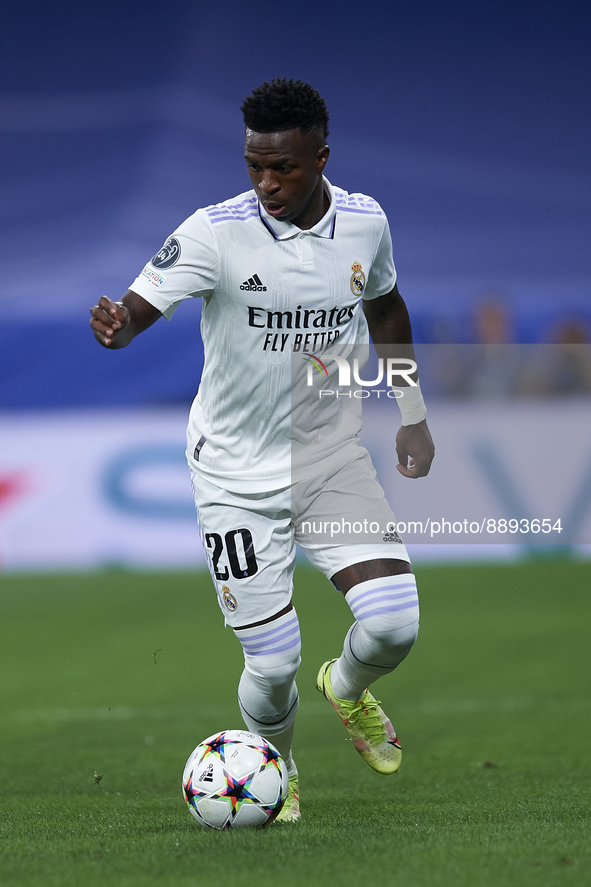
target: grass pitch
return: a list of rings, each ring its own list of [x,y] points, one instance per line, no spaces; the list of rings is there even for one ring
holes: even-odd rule
[[[298,682],[302,699],[296,737],[303,815],[301,822],[257,831],[219,833],[200,830],[186,809],[179,790],[183,764],[195,745],[213,731],[242,726],[235,697],[242,652],[230,629],[224,630],[207,575],[109,573],[94,575],[2,578],[0,589],[0,885],[60,887],[197,887],[241,883],[272,887],[377,884],[411,887],[591,886],[589,640],[591,563],[541,561],[508,566],[418,567],[422,614],[421,637],[405,664],[375,687],[402,738],[404,761],[399,775],[384,778],[372,772],[355,752],[331,707],[314,690],[317,669],[325,659],[337,655],[351,618],[344,600],[321,576],[303,567],[297,571],[295,599],[303,629],[303,663]]]

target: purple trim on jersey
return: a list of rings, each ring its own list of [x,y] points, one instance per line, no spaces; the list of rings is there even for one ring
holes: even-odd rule
[[[225,221],[239,221],[243,222],[248,220],[252,218],[256,218],[257,214],[254,212],[243,216],[231,215],[225,215],[214,218],[210,216],[210,220],[212,224]]]
[[[256,199],[257,198],[253,196],[238,202],[229,201],[207,206],[205,210],[210,210],[217,209],[219,210],[235,208],[235,209],[239,209],[249,205],[254,207]]]
[[[236,217],[241,217],[255,212],[254,207],[236,208],[235,210],[231,210],[226,207],[220,208],[217,207],[207,211],[210,217],[215,216],[230,215]]]
[[[373,198],[359,198],[342,192],[335,195],[335,201],[337,210],[357,214],[363,214],[383,216],[384,214],[379,205]]]
[[[245,206],[251,206],[254,208],[258,202],[256,197],[257,196],[253,195],[247,198],[246,198],[238,203],[234,203],[230,201],[221,204],[217,204],[217,206],[227,206],[239,208]]]
[[[231,220],[245,221],[251,218],[256,217],[257,213],[258,202],[254,196],[241,201],[235,204],[231,203],[226,203],[214,205],[205,208],[205,211],[208,215],[212,224],[221,221],[233,221]]]
[[[250,214],[256,213],[256,208],[251,206],[247,206],[245,207],[238,207],[234,208],[222,207],[214,207],[207,210],[207,211],[210,216],[215,215],[230,215],[239,217]]]
[[[217,209],[207,210],[209,217],[215,220],[221,217],[227,217],[234,218],[241,220],[246,217],[246,218],[256,216],[257,212],[254,208],[248,208],[231,211],[225,208],[220,210]]]
[[[257,200],[256,196],[252,195],[237,203],[232,202],[234,201],[229,201],[211,205],[205,208],[206,210],[211,209],[218,209],[231,208],[233,207],[238,208],[250,205],[254,207]]]
[[[383,216],[383,212],[378,210],[373,210],[359,208],[355,208],[345,205],[341,205],[337,203],[336,207],[337,211],[346,212],[356,214],[361,214],[379,216]]]
[[[337,204],[351,206],[364,207],[379,210],[381,211],[381,208],[377,201],[370,197],[363,195],[356,195],[341,191],[335,194],[335,200]]]
[[[261,221],[267,229],[272,235],[275,240],[279,240],[280,239],[273,229],[270,225],[262,215],[260,211],[260,204],[258,204],[258,211],[259,217]]]

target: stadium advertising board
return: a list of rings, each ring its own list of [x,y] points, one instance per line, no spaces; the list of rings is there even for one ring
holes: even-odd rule
[[[185,455],[185,410],[132,411],[4,414],[0,428],[0,563],[2,570],[84,569],[113,566],[191,568],[205,563],[197,528]],[[411,481],[397,474],[394,442],[400,419],[394,400],[364,406],[362,443],[367,447],[397,519],[396,530],[409,546],[413,557],[517,557],[525,550],[591,543],[591,433],[587,398],[563,400],[490,402],[439,400],[429,405],[429,423],[438,451],[429,477]],[[367,542],[362,519],[348,530],[352,541]],[[336,531],[329,523],[318,537],[332,539]],[[377,528],[394,533],[394,527]]]

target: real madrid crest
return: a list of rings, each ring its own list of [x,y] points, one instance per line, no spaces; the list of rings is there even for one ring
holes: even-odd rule
[[[366,278],[361,265],[359,262],[354,262],[351,267],[352,273],[350,281],[350,287],[353,294],[357,296],[361,296],[365,288]]]
[[[237,603],[236,598],[232,595],[228,586],[224,585],[222,587],[223,597],[223,601],[225,606],[228,610],[232,612],[237,609]]]

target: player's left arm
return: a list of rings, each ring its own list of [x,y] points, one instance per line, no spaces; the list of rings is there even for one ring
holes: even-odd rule
[[[363,301],[363,308],[368,325],[370,334],[378,356],[392,356],[391,346],[396,345],[396,356],[415,360],[411,324],[406,306],[396,284],[391,292],[375,299]],[[434,446],[426,419],[414,424],[402,425],[396,436],[396,448],[399,462],[397,470],[406,477],[416,478],[428,475],[435,451]],[[409,375],[413,381],[418,382],[418,371]],[[399,387],[404,387],[404,379]]]

